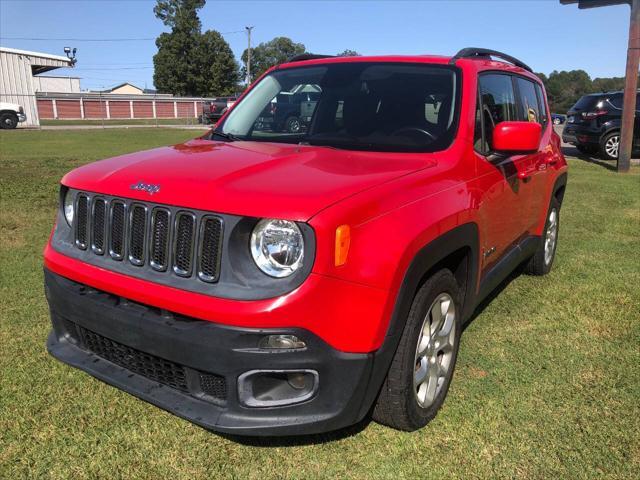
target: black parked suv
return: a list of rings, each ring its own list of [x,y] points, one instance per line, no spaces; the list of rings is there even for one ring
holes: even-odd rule
[[[599,154],[608,159],[617,159],[619,150],[623,97],[623,92],[610,92],[586,95],[580,98],[567,114],[567,121],[562,136],[564,142],[575,145],[578,150],[587,154]],[[636,101],[636,121],[634,127],[633,150],[640,151],[640,106],[640,94]]]

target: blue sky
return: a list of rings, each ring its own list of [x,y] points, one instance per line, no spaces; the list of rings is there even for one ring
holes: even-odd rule
[[[504,51],[521,59],[536,71],[584,69],[593,77],[623,76],[625,67],[629,9],[626,5],[578,11],[577,5],[561,6],[557,0],[519,1],[365,1],[209,1],[199,14],[204,28],[227,32],[225,36],[238,60],[247,42],[243,27],[253,24],[253,45],[277,36],[286,36],[304,44],[310,52],[333,54],[348,48],[364,54],[438,54],[451,55],[464,46],[480,46]],[[156,51],[154,40],[103,42],[52,40],[39,41],[8,38],[13,37],[56,39],[63,38],[85,39],[154,38],[166,28],[151,12],[156,1],[60,1],[0,0],[0,46],[62,54],[64,46],[77,46],[78,68],[57,70],[54,74],[81,76],[83,89],[108,87],[125,81],[152,88],[152,57]]]

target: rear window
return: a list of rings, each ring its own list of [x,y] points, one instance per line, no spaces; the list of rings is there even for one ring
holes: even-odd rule
[[[618,95],[613,95],[609,98],[609,102],[615,107],[619,109],[622,109],[623,101],[623,95],[621,94],[616,94]]]
[[[599,98],[598,96],[587,95],[580,98],[576,104],[570,110],[577,111],[582,111],[587,110],[593,107]]]

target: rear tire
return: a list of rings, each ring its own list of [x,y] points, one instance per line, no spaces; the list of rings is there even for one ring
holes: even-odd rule
[[[617,160],[619,155],[620,143],[620,132],[611,132],[603,137],[601,141],[600,150],[603,157],[608,160]]]
[[[378,397],[373,413],[373,419],[377,422],[399,430],[411,431],[421,428],[434,418],[444,401],[452,378],[458,351],[461,332],[461,293],[453,274],[448,270],[440,270],[427,280],[415,295],[400,342]]]
[[[15,129],[19,123],[18,118],[16,114],[11,112],[5,112],[0,115],[0,128],[5,129]]]
[[[560,215],[560,204],[554,195],[546,216],[545,226],[536,251],[527,264],[525,268],[525,272],[530,275],[542,276],[547,274],[551,270],[555,256],[559,231]]]

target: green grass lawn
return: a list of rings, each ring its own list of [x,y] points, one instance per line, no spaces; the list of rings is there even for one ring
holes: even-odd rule
[[[0,132],[0,478],[185,478],[515,478],[637,478],[640,467],[640,168],[621,176],[597,165],[571,159],[556,262],[551,275],[541,278],[518,276],[478,315],[463,334],[458,365],[449,396],[437,418],[420,432],[402,433],[371,423],[351,432],[299,441],[252,444],[210,433],[59,362],[46,353],[45,342],[50,326],[42,284],[42,252],[54,218],[59,180],[66,171],[95,159],[184,140],[197,135],[194,131],[139,129],[129,130]]]
[[[96,125],[119,125],[147,125],[151,126],[160,125],[198,125],[199,123],[197,118],[167,118],[151,119],[107,119],[103,120],[99,119],[77,119],[67,120],[45,119],[40,120],[40,124],[43,126],[63,126]],[[206,124],[203,128],[207,128]]]

